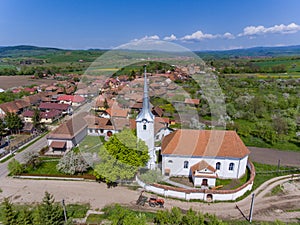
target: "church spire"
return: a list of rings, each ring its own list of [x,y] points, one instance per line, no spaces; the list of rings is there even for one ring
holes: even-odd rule
[[[137,121],[147,120],[149,122],[153,122],[154,120],[154,116],[151,111],[150,106],[148,90],[147,77],[146,68],[146,64],[144,67],[144,85],[143,102],[143,106],[141,111],[137,117],[136,120]]]

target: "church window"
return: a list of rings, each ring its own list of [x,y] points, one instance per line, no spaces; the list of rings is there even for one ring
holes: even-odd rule
[[[220,170],[221,164],[222,163],[218,162],[216,164],[216,170]]]
[[[146,124],[143,125],[143,130],[146,130],[147,128]]]
[[[188,168],[189,162],[188,161],[184,161],[184,167],[185,169]]]
[[[232,171],[234,170],[234,163],[230,163],[229,166],[229,170]]]

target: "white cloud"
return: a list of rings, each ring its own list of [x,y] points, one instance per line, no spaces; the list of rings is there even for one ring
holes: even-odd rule
[[[173,34],[172,34],[169,36],[164,37],[164,39],[162,40],[169,41],[173,41],[177,40],[177,37]]]
[[[296,33],[296,32],[300,31],[300,26],[294,23],[291,23],[287,25],[282,24],[278,25],[275,25],[271,27],[257,26],[248,26],[244,28],[243,33],[241,33],[237,36],[247,36],[260,35],[273,33],[286,34]]]
[[[148,35],[144,36],[143,38],[139,39],[133,39],[132,41],[136,42],[139,41],[156,40],[160,40],[160,37],[158,35],[146,36]]]
[[[206,39],[214,39],[220,36],[218,35],[209,34],[203,33],[203,32],[199,30],[194,33],[190,35],[186,35],[179,40],[188,41],[200,41]]]
[[[235,39],[235,36],[232,34],[228,32],[227,32],[223,34],[222,37],[228,39]]]

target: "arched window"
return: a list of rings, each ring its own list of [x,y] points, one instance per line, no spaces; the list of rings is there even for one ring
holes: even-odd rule
[[[171,160],[169,160],[168,163],[173,163],[173,161]]]
[[[218,162],[216,164],[216,170],[220,170],[221,164],[222,163]]]
[[[188,161],[184,161],[184,168],[188,168],[189,162]]]
[[[234,170],[234,163],[230,163],[229,166],[229,170],[232,171]]]
[[[143,130],[146,130],[147,128],[146,124],[143,125]]]

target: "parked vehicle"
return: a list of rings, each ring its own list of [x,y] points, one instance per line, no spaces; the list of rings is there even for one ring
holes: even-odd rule
[[[155,197],[150,197],[149,200],[148,199],[148,197],[144,196],[143,193],[145,191],[142,191],[137,201],[136,200],[136,205],[139,205],[144,206],[147,201],[148,200],[148,203],[150,207],[154,207],[159,206],[161,208],[165,207],[164,206],[164,199],[159,198]]]

